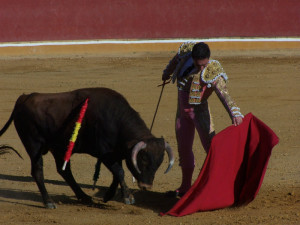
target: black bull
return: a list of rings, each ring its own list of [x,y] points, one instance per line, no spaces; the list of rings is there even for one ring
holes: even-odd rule
[[[134,203],[134,199],[127,186],[124,180],[124,171],[122,167],[122,160],[125,160],[128,168],[138,182],[139,187],[146,190],[151,188],[155,173],[163,160],[165,150],[169,157],[169,166],[166,172],[171,168],[174,162],[174,158],[172,150],[163,138],[155,138],[137,112],[132,108],[124,97],[118,93],[110,89],[104,88],[87,88],[69,92],[48,94],[34,93],[27,95],[22,95],[18,98],[11,116],[0,132],[0,136],[5,132],[13,120],[19,136],[31,160],[31,173],[38,186],[42,196],[44,204],[48,208],[56,208],[55,204],[48,194],[44,184],[43,165],[42,155],[46,154],[49,150],[53,154],[58,172],[70,186],[79,200],[85,203],[92,203],[92,198],[84,193],[75,180],[70,169],[70,161],[64,170],[62,170],[66,150],[81,108],[85,100],[89,97],[89,103],[72,153],[86,153],[100,159],[113,175],[113,180],[108,190],[104,196],[104,202],[108,201],[115,195],[118,185],[120,184],[125,203],[129,204]]]

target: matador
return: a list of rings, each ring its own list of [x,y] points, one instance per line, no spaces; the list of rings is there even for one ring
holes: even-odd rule
[[[166,192],[170,196],[182,196],[191,186],[192,175],[195,167],[194,156],[192,149],[195,132],[196,129],[205,151],[208,152],[210,147],[211,141],[215,134],[214,127],[207,100],[212,93],[215,92],[228,112],[233,124],[238,125],[242,123],[243,117],[237,105],[230,96],[226,85],[228,78],[224,70],[219,61],[210,59],[210,50],[207,44],[202,42],[198,43],[190,42],[186,42],[181,45],[176,55],[171,60],[163,72],[162,79],[165,81],[171,78],[174,83],[177,79],[178,95],[178,102],[175,127],[177,143],[178,144],[179,162],[182,172],[182,182],[180,187],[174,191]]]

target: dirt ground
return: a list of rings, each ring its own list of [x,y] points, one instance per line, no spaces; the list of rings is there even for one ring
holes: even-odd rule
[[[164,192],[177,188],[180,184],[181,173],[178,164],[174,126],[174,121],[176,106],[176,85],[168,84],[164,91],[153,129],[154,136],[163,136],[173,148],[176,156],[176,161],[171,171],[167,174],[163,173],[168,163],[167,157],[157,172],[152,191],[143,193],[131,180],[131,174],[125,169],[127,183],[134,193],[136,200],[136,205],[124,205],[119,193],[112,201],[105,204],[102,201],[103,194],[112,181],[112,177],[106,168],[102,167],[96,190],[92,189],[92,180],[96,159],[88,155],[72,155],[72,168],[74,176],[85,192],[92,196],[101,206],[95,207],[79,204],[70,188],[57,173],[52,155],[48,154],[44,156],[44,169],[46,185],[58,208],[54,210],[44,209],[38,189],[30,174],[30,161],[20,141],[13,125],[8,130],[1,138],[0,144],[8,144],[18,149],[24,160],[11,153],[0,155],[0,224],[10,225],[45,224],[79,225],[104,224],[207,224],[300,224],[300,127],[300,55],[299,50],[279,51],[248,51],[224,52],[216,51],[212,53],[212,58],[217,59],[221,62],[229,78],[228,86],[231,95],[238,104],[244,114],[251,112],[273,129],[280,139],[279,143],[273,150],[263,184],[255,200],[248,205],[238,208],[230,208],[206,212],[200,212],[180,218],[169,216],[160,217],[158,212],[165,212],[173,206],[177,199],[165,198]],[[146,123],[150,127],[161,89],[157,85],[161,83],[161,74],[174,52],[159,52],[149,54],[141,53],[106,55],[74,55],[35,57],[1,57],[0,62],[0,128],[8,119],[18,96],[24,93],[39,92],[61,92],[86,87],[109,87],[123,94],[139,113]],[[225,110],[214,93],[209,100],[214,120],[217,133],[231,124],[230,120]],[[197,165],[193,178],[196,179],[206,155],[196,137],[194,147]]]

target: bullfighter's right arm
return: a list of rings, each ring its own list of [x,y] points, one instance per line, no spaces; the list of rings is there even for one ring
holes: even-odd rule
[[[177,73],[187,60],[191,57],[191,53],[193,48],[196,43],[188,41],[189,42],[184,42],[179,48],[177,54],[172,58],[167,66],[163,72],[162,79],[163,81],[170,79],[171,75],[171,74],[175,73],[174,74],[173,76],[177,76]],[[175,77],[171,80],[175,81],[176,77]]]
[[[164,71],[163,70],[162,80],[165,81],[169,79],[170,79],[171,75],[175,71],[176,67],[180,60],[179,61],[179,57],[177,53],[170,61],[169,63],[166,67]]]

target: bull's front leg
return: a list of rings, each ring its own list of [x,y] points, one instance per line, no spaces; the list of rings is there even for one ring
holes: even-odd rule
[[[105,195],[104,198],[104,202],[106,202],[113,198],[113,197],[115,194],[119,183],[120,183],[121,189],[122,194],[124,199],[125,204],[134,204],[135,202],[135,200],[132,194],[126,184],[124,178],[125,177],[123,168],[122,167],[121,161],[119,162],[115,161],[110,158],[111,159],[104,159],[103,162],[106,167],[112,172],[113,176],[113,181],[109,189]]]
[[[119,179],[117,177],[113,176],[113,180],[111,185],[110,186],[108,190],[105,194],[103,200],[105,203],[112,199],[114,197],[117,190],[118,185],[119,183]]]
[[[65,170],[62,170],[63,162],[64,164],[63,157],[57,155],[53,153],[53,155],[55,159],[57,170],[57,171],[64,179],[69,185],[74,192],[79,201],[84,204],[88,204],[90,205],[94,204],[92,197],[91,197],[84,193],[80,187],[75,180],[71,171],[71,166],[70,168],[71,161],[68,162],[66,166]]]

